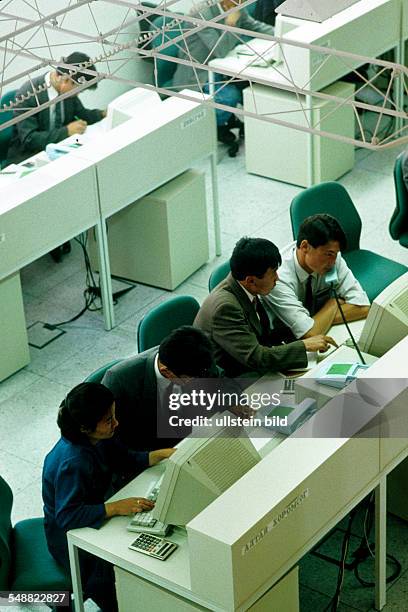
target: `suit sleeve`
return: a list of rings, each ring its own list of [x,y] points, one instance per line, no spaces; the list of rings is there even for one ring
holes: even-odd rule
[[[39,123],[38,114],[34,114],[16,124],[18,136],[22,152],[27,152],[27,154],[35,153],[41,150],[44,150],[47,145],[51,143],[57,143],[64,139],[68,136],[68,129],[64,126],[49,130],[41,130]],[[21,114],[26,111],[15,111],[15,115]],[[46,110],[40,112],[49,112],[47,108]]]
[[[301,340],[289,344],[270,347],[262,346],[259,342],[257,337],[250,327],[241,308],[230,304],[222,303],[217,308],[214,314],[212,333],[214,341],[235,359],[247,368],[262,373],[270,371],[278,371],[283,369],[303,367],[307,366],[307,358],[304,344]]]
[[[97,109],[86,109],[83,105],[78,96],[75,96],[72,101],[73,101],[73,111],[74,115],[85,121],[90,125],[99,121],[103,118],[101,110]]]
[[[90,465],[78,458],[78,459],[64,462],[57,473],[55,485],[55,516],[58,526],[62,529],[66,530],[83,527],[90,527],[99,528],[102,524],[105,517],[105,508],[104,503],[94,504],[85,503],[87,496],[87,492],[92,486],[93,471]]]

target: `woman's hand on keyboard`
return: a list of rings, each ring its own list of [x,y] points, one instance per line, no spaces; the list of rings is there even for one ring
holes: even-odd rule
[[[172,455],[175,451],[177,449],[171,448],[166,448],[164,449],[159,449],[149,452],[149,466],[151,466],[155,465],[159,462],[164,459],[166,459]]]
[[[139,498],[133,497],[111,502],[105,503],[105,507],[106,517],[119,516],[117,515],[124,516],[129,515],[148,510],[151,510],[154,506],[154,502],[151,501],[145,498]]]

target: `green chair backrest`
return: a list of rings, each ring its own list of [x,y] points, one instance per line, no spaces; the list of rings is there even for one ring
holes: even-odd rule
[[[0,168],[2,163],[7,159],[7,155],[8,147],[13,131],[13,127],[9,127],[0,130]],[[8,105],[10,101],[14,100],[16,94],[16,90],[13,90],[6,93],[1,97],[0,102],[0,108],[3,108],[3,105]],[[8,111],[0,112],[0,125],[8,121],[13,118],[13,111]]]
[[[401,235],[408,232],[408,194],[403,175],[403,163],[408,153],[408,152],[403,152],[396,159],[394,167],[394,181],[396,197],[396,207],[391,218],[389,225],[389,231],[392,238],[398,241]]]
[[[86,378],[84,382],[101,383],[102,380],[107,370],[109,369],[121,361],[123,360],[119,359],[116,359],[99,368],[93,372]]]
[[[325,213],[331,215],[337,219],[341,226],[347,238],[347,246],[344,252],[347,252],[359,249],[359,245],[362,225],[360,217],[346,189],[338,183],[334,182],[325,182],[306,189],[297,195],[292,201],[290,208],[290,213],[293,236],[295,240],[301,224],[308,216]]]
[[[230,272],[230,262],[231,261],[227,260],[214,269],[211,274],[209,278],[208,288],[210,293],[222,280],[223,280],[227,277]]]
[[[12,556],[10,546],[12,533],[11,516],[13,497],[11,489],[5,480],[0,475],[0,591],[8,589],[9,585],[11,569],[11,562]]]
[[[171,23],[179,15],[175,12],[173,17],[156,16],[152,21],[151,31],[155,33],[151,42],[150,47],[155,48],[181,35],[185,24],[182,22],[175,23],[171,29],[162,30],[163,26]],[[162,59],[157,59],[157,81],[159,87],[163,87],[170,86],[172,78],[177,68],[177,64],[171,61],[167,61]],[[169,46],[163,49],[162,53],[170,57],[185,56],[182,50],[186,48],[182,39],[175,44]]]
[[[157,345],[172,331],[183,325],[192,325],[200,307],[196,299],[191,296],[175,296],[160,304],[154,308],[140,321],[137,331],[138,352],[142,352]]]

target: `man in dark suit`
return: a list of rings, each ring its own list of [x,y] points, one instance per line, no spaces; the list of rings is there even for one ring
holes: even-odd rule
[[[92,110],[86,109],[76,95],[67,98],[28,117],[13,126],[13,132],[8,149],[7,158],[7,163],[18,163],[45,149],[48,144],[57,143],[71,135],[84,133],[88,124],[92,124],[100,120],[106,115],[106,111],[96,109]],[[69,74],[68,68],[60,67],[45,74],[24,83],[16,93],[16,100],[21,96],[33,94],[21,103],[14,112],[16,116],[47,102],[52,100],[58,96],[73,91],[80,82],[91,80],[93,76],[81,72],[80,68],[85,66],[92,71],[96,68],[90,63],[90,59],[85,53],[75,52],[64,58],[64,63],[77,67],[76,74]],[[62,254],[70,251],[70,243],[66,242],[62,246],[52,250],[51,255],[56,262],[61,261]]]
[[[258,297],[267,295],[274,287],[278,279],[277,270],[281,262],[281,256],[276,246],[267,239],[243,237],[239,240],[234,249],[230,262],[231,274],[211,292],[202,305],[194,322],[196,326],[209,334],[215,345],[215,358],[217,363],[225,372],[227,376],[238,376],[248,372],[264,373],[305,367],[307,363],[306,351],[327,350],[330,344],[335,344],[332,338],[321,335],[285,344],[278,344],[270,327],[268,317]]]
[[[161,342],[160,347],[155,347],[115,365],[106,372],[102,383],[111,390],[115,398],[116,410],[119,422],[118,433],[122,441],[128,446],[135,449],[155,449],[172,446],[190,432],[178,430],[170,433],[175,439],[166,437],[162,439],[157,436],[158,424],[161,431],[166,430],[166,420],[168,416],[169,394],[174,392],[174,384],[184,389],[196,379],[203,379],[211,376],[217,376],[213,356],[213,347],[205,333],[190,326],[184,326],[175,330]],[[159,423],[160,416],[164,417]]]
[[[92,110],[86,109],[75,94],[32,115],[14,125],[12,138],[9,145],[7,159],[8,163],[17,163],[45,149],[46,145],[50,143],[57,143],[71,135],[84,133],[88,124],[92,124],[102,119],[106,115],[105,111],[96,109]],[[60,67],[24,83],[16,93],[16,98],[32,94],[28,99],[23,101],[19,107],[13,112],[16,116],[47,102],[52,100],[58,96],[73,91],[78,84],[84,81],[90,80],[94,77],[80,71],[81,66],[85,66],[91,70],[96,70],[87,55],[79,52],[74,52],[64,59],[64,63],[78,67],[78,72],[70,75],[68,68]]]

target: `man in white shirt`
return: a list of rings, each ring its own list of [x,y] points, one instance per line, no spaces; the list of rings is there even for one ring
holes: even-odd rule
[[[296,244],[283,261],[279,271],[279,278],[273,291],[262,299],[277,330],[283,323],[296,340],[326,333],[332,325],[342,323],[342,317],[332,291],[331,283],[325,280],[326,274],[334,268],[338,279],[332,284],[337,293],[346,321],[353,321],[367,317],[369,309],[369,301],[367,295],[348,267],[341,254],[346,244],[346,237],[338,221],[329,214],[318,214],[307,218],[300,227]],[[281,333],[286,337],[286,331]]]

